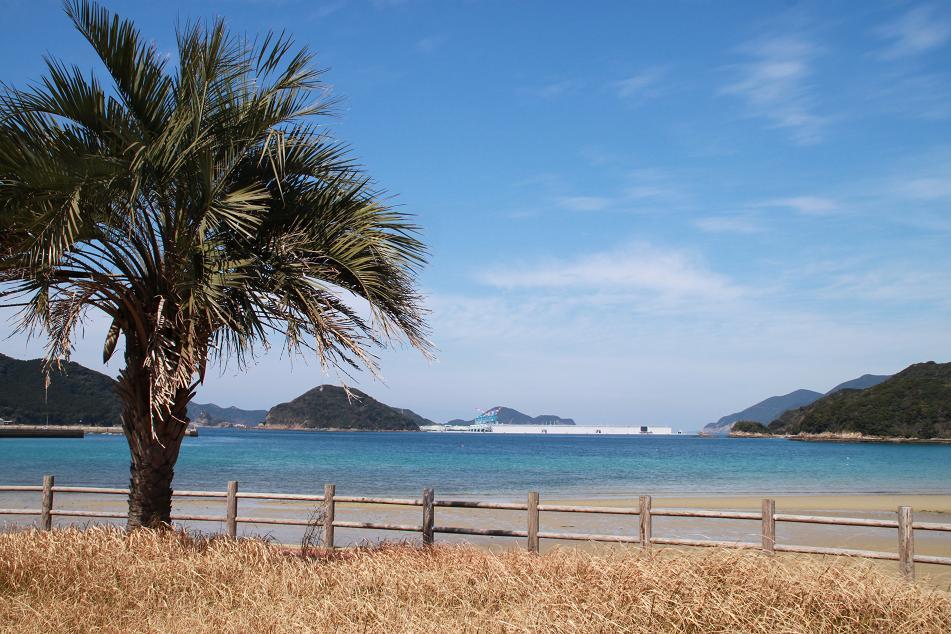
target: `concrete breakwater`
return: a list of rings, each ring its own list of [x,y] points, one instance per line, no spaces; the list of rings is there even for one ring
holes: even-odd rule
[[[0,439],[5,438],[84,438],[84,429],[29,426],[4,426],[0,428]]]
[[[0,438],[82,438],[87,434],[99,434],[120,435],[124,433],[121,427],[115,426],[53,425],[1,425],[0,430]],[[189,428],[186,432],[186,436],[198,436],[196,428]]]

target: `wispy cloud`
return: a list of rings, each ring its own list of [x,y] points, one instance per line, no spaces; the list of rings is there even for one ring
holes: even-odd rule
[[[621,160],[620,155],[616,152],[606,149],[602,146],[589,146],[582,149],[579,153],[582,158],[590,165],[596,167],[602,167],[614,164],[618,164]]]
[[[533,96],[545,98],[555,98],[573,92],[578,88],[579,84],[576,80],[570,79],[561,79],[529,87],[525,90]]]
[[[929,177],[913,178],[903,183],[899,189],[914,198],[925,200],[939,200],[946,199],[951,200],[951,174],[945,177]]]
[[[348,3],[348,0],[329,0],[316,5],[309,14],[311,19],[319,20],[330,16],[338,12],[347,7]]]
[[[887,46],[878,53],[882,59],[899,59],[920,54],[942,47],[951,37],[951,21],[938,13],[933,6],[920,6],[910,10],[897,20],[880,27],[877,31],[880,37],[888,42]]]
[[[664,68],[656,67],[650,67],[640,72],[623,79],[608,84],[620,98],[639,101],[660,96],[661,90],[658,85],[665,72]]]
[[[569,258],[548,260],[525,266],[513,266],[481,272],[477,277],[481,282],[500,289],[543,290],[571,290],[584,293],[613,292],[634,292],[660,299],[725,299],[739,296],[742,292],[726,278],[710,270],[694,256],[682,250],[659,248],[646,243],[633,243],[621,248]]]
[[[557,198],[556,203],[561,208],[572,211],[585,212],[590,212],[601,211],[611,207],[615,202],[611,199],[606,197],[590,196],[568,196]]]
[[[415,43],[415,48],[418,52],[426,54],[432,53],[444,45],[447,40],[446,36],[438,35],[433,35],[422,38]]]
[[[816,196],[801,196],[773,199],[752,205],[758,207],[781,208],[791,209],[801,214],[808,215],[825,215],[837,212],[841,208],[838,202],[829,198]]]
[[[622,198],[627,205],[640,207],[646,204],[650,204],[669,208],[682,206],[689,198],[688,194],[676,176],[665,170],[652,168],[630,170],[626,175],[624,185],[622,189]]]
[[[820,281],[816,288],[817,295],[830,301],[868,302],[879,307],[890,305],[908,306],[912,304],[945,310],[951,308],[951,298],[935,289],[951,288],[951,273],[941,270],[924,270],[920,267],[907,262],[896,262],[877,265],[867,263],[862,267],[853,267]]]
[[[947,203],[951,202],[951,144],[930,148],[910,157],[891,174],[884,184],[880,185],[879,197],[895,204],[903,205],[906,209],[916,207],[933,210],[948,218]]]
[[[763,231],[763,227],[751,219],[747,217],[735,215],[723,215],[721,216],[711,216],[697,219],[693,221],[693,225],[698,229],[707,233],[728,234],[751,234],[758,233]]]
[[[615,185],[607,190],[609,195],[575,195],[559,196],[555,201],[556,206],[563,209],[580,212],[594,212],[607,211],[628,212],[647,211],[661,207],[667,209],[683,206],[687,198],[685,192],[678,187],[667,172],[655,169],[636,169],[625,172]]]
[[[903,68],[899,71],[890,73],[877,81],[875,86],[869,90],[871,95],[880,99],[885,111],[903,116],[925,119],[945,119],[951,116],[951,75],[940,72],[931,72],[909,71]]]
[[[735,67],[739,77],[722,89],[724,93],[738,96],[746,100],[754,116],[765,118],[775,127],[788,130],[795,142],[801,144],[811,144],[821,141],[825,119],[815,113],[815,97],[809,81],[813,71],[812,63],[819,52],[818,47],[803,38],[792,36],[784,36],[758,40],[745,46],[741,49],[751,60]]]

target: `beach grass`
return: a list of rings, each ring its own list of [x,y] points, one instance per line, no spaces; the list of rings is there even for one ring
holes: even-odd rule
[[[495,552],[468,546],[420,547],[396,544],[323,552],[304,557],[259,540],[206,539],[181,532],[124,532],[113,527],[43,531],[27,530],[0,535],[0,631],[5,632],[558,632],[947,632],[951,623],[951,594],[884,575],[860,561],[822,558],[770,557],[759,553],[713,550],[703,552],[612,550],[589,552],[568,548],[537,556],[516,550]]]

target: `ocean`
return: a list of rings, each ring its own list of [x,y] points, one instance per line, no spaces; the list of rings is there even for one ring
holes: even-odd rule
[[[227,480],[239,480],[243,491],[321,492],[325,483],[335,483],[339,495],[416,496],[424,487],[433,487],[438,495],[494,499],[521,499],[528,490],[539,490],[544,498],[616,498],[647,494],[684,495],[918,493],[951,493],[951,445],[909,445],[795,442],[778,439],[703,438],[695,436],[624,437],[583,436],[573,437],[431,433],[259,431],[201,428],[200,436],[184,440],[175,478],[176,489],[225,489]],[[128,484],[128,449],[124,437],[91,435],[83,439],[0,439],[0,484],[40,484],[43,473],[53,473],[60,485],[121,487]]]

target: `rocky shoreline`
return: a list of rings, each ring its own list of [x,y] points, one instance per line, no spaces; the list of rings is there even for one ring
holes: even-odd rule
[[[951,444],[951,438],[931,438],[927,439],[862,435],[858,433],[832,433],[828,432],[817,434],[773,434],[737,431],[732,431],[728,436],[732,438],[782,438],[788,440],[808,442],[840,442],[873,443],[916,444]]]
[[[278,431],[296,431],[319,432],[397,432],[417,433],[420,430],[402,429],[388,429],[384,428],[378,429],[322,427],[309,427],[297,424],[267,423],[252,427],[246,427],[246,429],[260,431],[265,431],[269,430]]]

